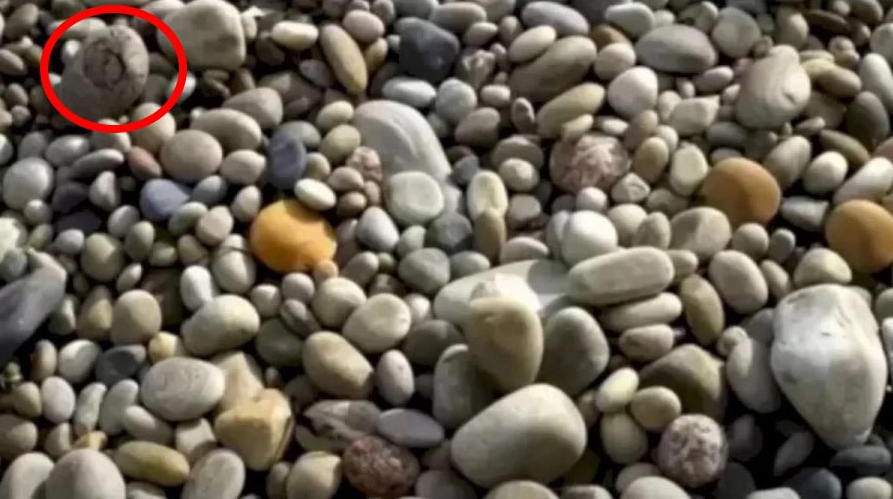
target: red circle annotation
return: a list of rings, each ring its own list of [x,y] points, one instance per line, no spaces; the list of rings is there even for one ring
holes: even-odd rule
[[[73,123],[87,129],[103,133],[123,133],[137,130],[150,125],[172,110],[182,94],[186,83],[188,66],[185,51],[179,39],[172,29],[159,18],[144,10],[124,5],[104,5],[84,10],[68,18],[53,31],[46,42],[41,55],[39,71],[42,87],[49,101],[60,114]],[[49,76],[49,66],[52,50],[65,32],[83,19],[105,14],[120,14],[133,16],[148,22],[160,30],[169,40],[175,52],[178,65],[178,74],[176,84],[170,97],[161,107],[149,115],[136,121],[120,124],[104,124],[85,119],[73,112],[61,102],[52,87]]]

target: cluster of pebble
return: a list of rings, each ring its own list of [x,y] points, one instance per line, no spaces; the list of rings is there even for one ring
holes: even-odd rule
[[[893,499],[893,427],[883,407],[893,358],[893,137],[893,0],[583,0],[237,0],[0,0],[0,367],[0,499],[329,499],[349,497],[451,499]],[[166,21],[184,45],[190,71],[176,108],[151,125],[126,134],[85,133],[56,113],[38,82],[42,44],[67,16],[109,2],[140,7]],[[52,57],[50,81],[62,102],[85,118],[118,124],[150,116],[172,95],[178,70],[171,41],[141,19],[93,17],[65,32]]]

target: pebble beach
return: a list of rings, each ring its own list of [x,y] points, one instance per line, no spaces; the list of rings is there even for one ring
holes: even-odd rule
[[[0,0],[0,499],[893,499],[893,130],[893,0]],[[111,5],[140,9],[166,24],[175,41],[152,23],[125,13],[92,16],[64,28],[62,23],[90,8]],[[112,134],[76,125],[53,100],[91,124],[122,125],[155,116],[150,125]],[[42,59],[49,58],[48,80],[41,78]],[[188,62],[180,80],[179,50]]]

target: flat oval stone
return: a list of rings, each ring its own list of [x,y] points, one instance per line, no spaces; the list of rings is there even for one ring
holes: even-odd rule
[[[589,22],[577,11],[572,8],[558,3],[543,1],[535,1],[527,4],[521,12],[521,19],[527,27],[546,25],[553,27],[559,36],[580,35],[584,36],[588,34],[589,28]]]
[[[659,293],[669,286],[674,274],[672,262],[665,252],[652,248],[641,247],[617,251],[584,260],[573,267],[568,274],[568,295],[576,301],[592,305],[609,305],[646,297]]]
[[[191,358],[173,357],[157,363],[147,371],[141,382],[141,399],[144,405],[154,413],[171,422],[183,421],[198,418],[213,408],[224,397],[225,379],[222,371],[210,363]]]
[[[588,38],[579,36],[570,36],[560,39],[549,47],[545,52],[529,64],[516,68],[511,74],[509,80],[509,86],[517,96],[527,97],[533,103],[545,102],[580,82],[591,67],[597,56],[595,44]]]
[[[672,24],[651,30],[639,39],[634,46],[639,62],[657,70],[672,73],[692,74],[702,72],[715,66],[717,59],[717,55],[709,38],[701,31],[690,26],[678,24]]]
[[[259,124],[248,115],[235,109],[223,108],[216,108],[204,112],[192,121],[192,128],[206,132],[215,137],[227,152],[243,149],[253,150],[258,148],[262,140],[263,135]]]
[[[325,24],[320,31],[319,44],[338,80],[350,94],[358,94],[364,92],[368,84],[368,73],[361,49],[351,36],[338,24]]]

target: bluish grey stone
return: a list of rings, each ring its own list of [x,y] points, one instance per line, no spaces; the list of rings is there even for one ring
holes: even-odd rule
[[[86,235],[90,235],[100,229],[103,224],[103,219],[91,210],[84,209],[69,214],[57,220],[54,224],[54,230],[59,233],[69,230],[79,230]]]
[[[399,65],[406,73],[425,80],[433,84],[437,84],[448,76],[459,53],[460,47],[459,41],[455,35],[431,22],[420,20],[411,20],[404,25],[400,34],[399,57]]]
[[[124,345],[113,347],[101,354],[97,361],[95,368],[95,375],[98,380],[108,386],[112,386],[121,380],[134,377],[145,361],[147,356],[146,348],[141,345]]]
[[[301,138],[287,129],[280,128],[273,135],[267,148],[267,163],[265,174],[267,183],[280,190],[291,191],[299,179],[303,177],[306,168],[307,158],[307,150]]]
[[[226,196],[229,186],[228,182],[222,177],[218,175],[214,175],[205,178],[196,184],[191,194],[191,200],[199,202],[209,207],[212,207],[220,203]]]
[[[144,216],[151,221],[162,221],[168,219],[177,209],[188,201],[190,197],[190,192],[187,187],[167,179],[154,179],[149,181],[144,185],[140,194],[140,208]]]
[[[5,365],[15,352],[18,347],[32,336],[38,327],[62,301],[65,291],[66,280],[55,271],[48,269],[38,269],[25,277],[0,288],[0,366]]]
[[[799,494],[800,498],[817,499],[841,499],[843,487],[840,480],[837,476],[827,469],[823,468],[805,468],[783,484],[789,487]]]
[[[82,183],[70,181],[59,184],[54,191],[51,200],[51,206],[54,211],[65,214],[70,212],[86,201],[88,197],[89,187]]]
[[[69,170],[70,178],[74,179],[85,178],[92,178],[104,171],[112,171],[124,164],[125,160],[123,153],[114,149],[102,149],[90,153],[79,158],[72,164]]]
[[[886,447],[874,445],[865,445],[844,449],[836,453],[829,462],[829,467],[840,476],[879,476],[884,474],[891,468],[891,453]]]

